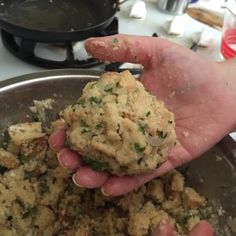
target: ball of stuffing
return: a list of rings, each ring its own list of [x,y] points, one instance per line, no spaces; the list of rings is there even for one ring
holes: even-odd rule
[[[81,96],[75,104],[69,106],[62,112],[62,116],[65,120],[67,127],[67,141],[71,148],[79,152],[83,157],[85,162],[95,170],[107,170],[116,175],[131,175],[145,173],[156,168],[167,159],[168,150],[175,145],[176,141],[174,114],[165,107],[163,102],[159,101],[147,92],[142,84],[138,81],[127,71],[120,73],[114,73],[112,72],[104,73],[98,81],[91,82],[86,85]]]

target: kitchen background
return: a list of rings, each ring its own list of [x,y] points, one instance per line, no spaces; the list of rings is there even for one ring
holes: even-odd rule
[[[131,8],[136,1],[132,0],[129,0],[121,5],[120,10],[116,15],[119,23],[118,33],[147,35],[150,36],[156,33],[160,36],[176,42],[186,47],[192,47],[194,34],[199,33],[204,30],[204,35],[207,46],[206,48],[198,48],[197,53],[212,60],[221,60],[220,51],[220,47],[221,31],[196,21],[187,14],[176,17],[170,14],[160,11],[157,6],[157,1],[149,0],[144,1],[146,6],[146,17],[143,19],[137,19],[130,17]],[[9,52],[0,39],[0,80],[2,80],[28,73],[42,71],[43,68],[25,62],[17,58]],[[62,61],[65,55],[61,47],[53,47],[51,48],[44,44],[42,44],[35,49],[39,55],[48,58],[56,58]],[[224,4],[224,0],[203,0],[191,5],[190,3],[189,7],[201,7],[205,9],[210,9],[215,11],[222,12],[221,8]],[[174,35],[168,34],[164,26],[168,24],[168,23],[175,18],[175,22],[173,26],[173,30],[178,31],[179,35]],[[85,54],[80,43],[74,45],[73,50],[78,54]],[[2,0],[0,7],[4,3]]]

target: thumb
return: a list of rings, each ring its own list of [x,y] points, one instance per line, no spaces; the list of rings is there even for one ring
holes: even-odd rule
[[[174,236],[174,230],[172,224],[171,224],[167,222],[162,224],[160,224],[156,227],[152,234],[152,236]]]
[[[191,231],[188,236],[213,236],[213,230],[210,224],[206,221],[200,221]]]
[[[188,235],[189,236],[213,236],[213,231],[211,225],[206,221],[200,221],[191,231]],[[158,225],[154,231],[152,235],[153,236],[174,236],[174,229],[172,225],[170,223],[166,222],[166,223]]]
[[[159,38],[147,36],[139,36],[123,35],[119,34],[119,35],[108,36],[106,37],[92,38],[85,41],[85,47],[88,52],[94,57],[104,61],[105,60],[112,62],[125,62],[138,63],[146,66],[150,65],[153,61],[153,57],[157,51],[162,50],[167,47],[168,41]]]

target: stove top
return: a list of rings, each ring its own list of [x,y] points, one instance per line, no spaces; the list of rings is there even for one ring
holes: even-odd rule
[[[75,42],[73,41],[67,41],[55,43],[43,43],[32,40],[21,38],[14,35],[2,29],[1,30],[1,34],[2,42],[11,53],[24,61],[37,66],[49,69],[64,68],[88,68],[96,66],[103,63],[89,56],[86,52],[84,48],[84,40],[86,39]],[[92,36],[95,37],[104,36],[116,34],[118,33],[118,19],[115,17],[111,24],[104,29],[100,32]]]

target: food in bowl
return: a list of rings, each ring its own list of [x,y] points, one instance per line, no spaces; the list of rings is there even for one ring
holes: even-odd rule
[[[177,171],[173,171],[159,178],[155,179],[138,189],[122,197],[110,198],[102,195],[100,189],[93,190],[80,188],[71,181],[72,173],[59,166],[55,152],[48,146],[48,138],[52,131],[45,123],[46,119],[44,109],[48,108],[53,100],[48,99],[44,101],[34,101],[34,107],[30,107],[37,121],[30,120],[27,115],[24,122],[9,125],[5,131],[0,133],[0,231],[0,235],[6,236],[13,235],[42,235],[46,236],[59,235],[88,236],[92,235],[117,236],[141,236],[150,235],[155,226],[167,221],[172,224],[177,235],[185,235],[202,219],[206,219],[208,211],[206,199],[190,187],[186,186],[183,175]]]
[[[98,81],[91,82],[86,85],[81,96],[76,103],[67,107],[61,114],[62,118],[65,120],[67,132],[67,144],[82,155],[86,163],[96,163],[100,170],[106,170],[116,175],[129,175],[146,173],[156,168],[166,160],[169,149],[173,147],[176,143],[175,125],[174,114],[165,107],[163,102],[158,100],[146,91],[143,85],[132,76],[127,70],[121,73],[112,72],[103,74]]]
[[[58,164],[55,152],[49,148],[47,140],[50,132],[43,130],[41,122],[26,122],[10,126],[6,135],[10,135],[8,142],[5,135],[1,144],[0,157],[1,174],[0,179],[0,235],[7,236],[12,235],[42,235],[46,236],[59,235],[84,236],[96,235],[113,236],[141,236],[150,235],[155,226],[166,221],[170,222],[174,227],[176,235],[186,235],[200,219],[205,218],[206,206],[206,199],[190,187],[185,186],[184,176],[176,170],[154,180],[142,187],[122,197],[110,198],[102,195],[100,189],[90,190],[77,187],[71,180],[71,172],[62,168]],[[14,135],[11,134],[14,129]]]

